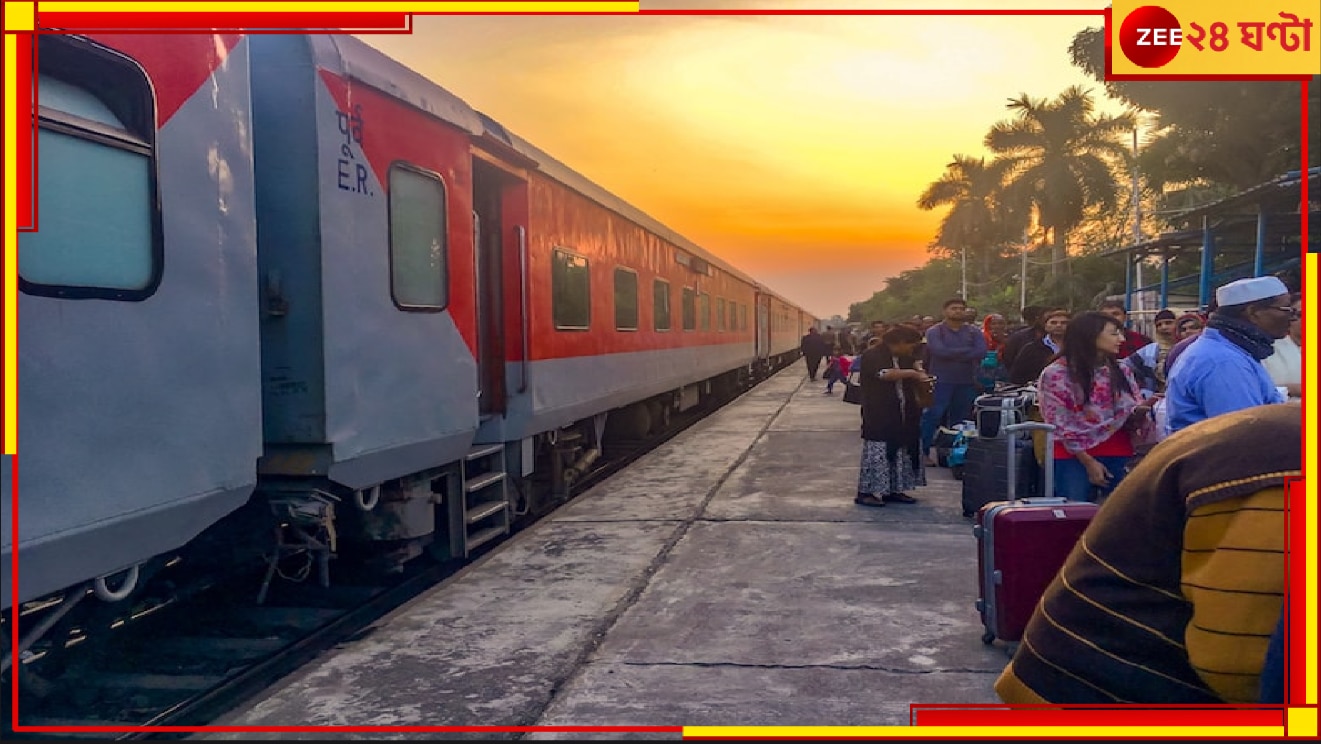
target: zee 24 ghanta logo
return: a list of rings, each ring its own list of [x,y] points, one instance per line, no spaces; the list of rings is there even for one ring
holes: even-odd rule
[[[1259,52],[1274,44],[1283,52],[1310,52],[1312,20],[1287,12],[1279,12],[1276,19],[1264,19],[1229,23],[1218,21],[1181,23],[1169,10],[1159,6],[1142,6],[1132,11],[1124,18],[1119,31],[1120,46],[1125,57],[1135,65],[1146,68],[1159,68],[1171,62],[1185,45],[1192,47],[1195,52],[1223,52],[1235,44]]]

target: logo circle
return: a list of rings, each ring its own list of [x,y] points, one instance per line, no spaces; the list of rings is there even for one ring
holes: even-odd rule
[[[1120,45],[1125,56],[1136,65],[1146,68],[1160,67],[1171,61],[1178,53],[1180,45],[1170,43],[1171,31],[1181,28],[1177,18],[1169,11],[1159,6],[1143,6],[1134,10],[1127,15],[1121,25],[1119,35]]]

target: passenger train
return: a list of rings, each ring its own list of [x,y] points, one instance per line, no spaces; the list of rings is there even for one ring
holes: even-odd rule
[[[458,559],[509,530],[516,517],[562,499],[612,437],[640,439],[713,394],[734,391],[797,357],[799,339],[816,319],[717,256],[693,244],[415,72],[349,35],[40,35],[38,227],[19,238],[19,457],[4,481],[3,514],[18,521],[19,552],[4,529],[0,596],[8,613],[50,598],[122,600],[141,590],[152,574],[189,547],[217,562],[264,555],[272,573],[283,556],[314,556],[322,584],[329,582],[328,559],[349,546],[394,567],[426,551]],[[18,586],[10,587],[11,560],[19,563]]]

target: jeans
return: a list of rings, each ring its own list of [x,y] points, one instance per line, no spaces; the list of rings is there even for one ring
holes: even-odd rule
[[[922,452],[926,453],[931,449],[936,431],[939,427],[947,411],[951,420],[957,422],[970,419],[973,411],[973,403],[978,394],[976,387],[973,383],[964,384],[948,383],[937,381],[934,387],[933,404],[923,412],[921,422],[921,442]]]
[[[1095,458],[1113,475],[1108,485],[1103,487],[1093,485],[1089,480],[1085,466],[1076,458],[1054,459],[1054,495],[1072,501],[1096,502],[1110,493],[1125,475],[1125,467],[1129,458],[1121,456],[1104,456]]]

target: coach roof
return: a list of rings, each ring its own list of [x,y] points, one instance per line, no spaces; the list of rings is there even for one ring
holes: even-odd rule
[[[461,99],[426,77],[354,37],[347,35],[309,35],[316,67],[357,81],[395,97],[428,114],[458,127],[475,136],[485,136],[505,142],[517,152],[535,162],[537,170],[608,209],[654,233],[678,248],[767,293],[785,299],[747,274],[689,240],[507,129],[493,119],[478,112]]]
[[[329,35],[315,34],[309,36],[314,62],[317,67],[375,88],[441,120],[454,125],[473,135],[483,134],[482,122],[476,111],[461,99],[430,80],[365,43],[349,35]]]

